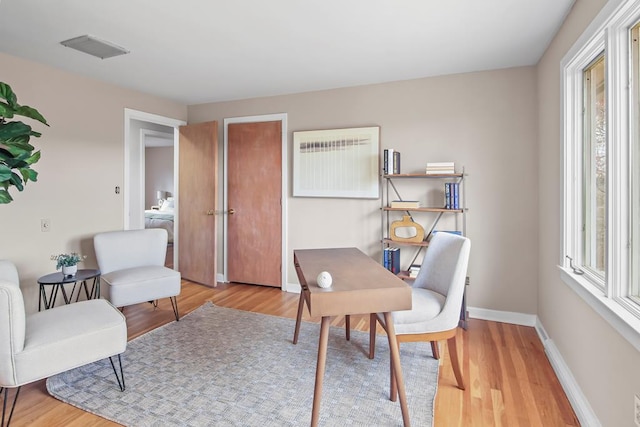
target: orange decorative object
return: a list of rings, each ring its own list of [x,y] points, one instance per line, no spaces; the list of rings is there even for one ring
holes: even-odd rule
[[[392,222],[390,226],[390,239],[394,241],[403,242],[422,242],[424,238],[424,228],[419,224],[412,221],[410,215],[404,215],[402,220]],[[416,234],[411,237],[401,237],[396,234],[397,229],[402,229],[404,228],[414,228]]]

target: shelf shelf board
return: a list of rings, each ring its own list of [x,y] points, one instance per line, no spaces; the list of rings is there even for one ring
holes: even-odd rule
[[[404,280],[415,280],[415,277],[410,277],[409,272],[407,271],[400,271],[396,276]]]
[[[445,174],[434,174],[414,173],[409,174],[387,174],[383,175],[383,178],[390,178],[388,179],[395,178],[461,178],[465,175],[463,173]]]
[[[427,212],[440,212],[459,213],[463,213],[465,209],[456,209],[436,208],[432,207],[410,208],[401,208],[383,207],[382,209],[385,211],[404,211]]]
[[[416,242],[409,242],[397,241],[387,238],[382,239],[383,243],[398,245],[417,246],[427,247],[430,243],[428,241]]]

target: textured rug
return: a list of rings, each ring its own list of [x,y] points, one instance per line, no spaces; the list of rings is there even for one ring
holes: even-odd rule
[[[48,378],[46,387],[51,395],[74,406],[121,424],[129,426],[304,426],[310,425],[319,332],[319,324],[303,322],[298,345],[291,344],[295,322],[289,319],[218,307],[208,303],[181,319],[154,330],[131,341],[122,357],[127,391],[119,392],[109,360],[97,362]],[[368,359],[368,333],[352,331],[350,342],[345,341],[343,328],[331,328],[320,414],[320,426],[401,426],[402,418],[399,403],[389,401],[389,354],[386,336],[377,338],[375,360]],[[432,357],[428,343],[406,343],[401,346],[401,358],[412,426],[432,426],[439,364]]]

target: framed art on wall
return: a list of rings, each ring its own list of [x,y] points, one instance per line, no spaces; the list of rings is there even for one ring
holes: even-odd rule
[[[293,132],[293,197],[360,198],[368,198],[375,199],[379,197],[379,148],[380,126],[370,127],[306,131]]]

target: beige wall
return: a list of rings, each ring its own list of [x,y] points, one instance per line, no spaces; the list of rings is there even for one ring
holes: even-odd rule
[[[129,108],[183,120],[187,114],[186,106],[155,97],[99,82],[0,53],[1,80],[11,85],[18,97],[19,102],[37,108],[49,122],[50,128],[38,124],[33,127],[44,134],[34,145],[42,151],[42,158],[34,167],[39,173],[38,182],[28,184],[24,192],[11,191],[15,202],[0,206],[0,222],[2,226],[2,243],[0,247],[0,258],[10,259],[17,264],[28,312],[37,310],[37,278],[55,270],[55,264],[50,259],[50,255],[74,250],[90,256],[82,267],[96,267],[91,238],[97,232],[123,228],[123,193],[115,195],[115,186],[123,187],[124,173],[123,159],[124,121],[124,109]],[[51,232],[40,232],[40,221],[44,218],[51,220]]]
[[[561,165],[561,104],[560,61],[606,2],[601,0],[584,1],[579,0],[540,62],[538,66],[539,106],[539,181],[540,193],[539,216],[540,244],[540,271],[538,314],[550,337],[556,345],[603,426],[633,426],[633,394],[640,395],[640,353],[636,350],[614,330],[579,297],[561,281],[557,267],[560,259]]]
[[[145,209],[149,209],[154,205],[158,205],[158,200],[155,193],[159,190],[166,191],[168,196],[174,196],[174,147],[147,147],[145,150]]]
[[[536,313],[537,277],[537,149],[535,68],[529,67],[458,75],[284,96],[190,106],[188,112],[190,123],[218,120],[222,126],[224,118],[286,112],[288,116],[289,182],[288,194],[291,195],[291,145],[292,131],[380,125],[382,148],[393,148],[401,151],[403,172],[423,172],[428,161],[454,161],[467,171],[468,234],[473,242],[469,273],[471,280],[469,304],[476,307],[525,313]],[[380,257],[380,202],[376,200],[301,198],[288,198],[288,281],[298,283],[292,264],[292,249],[313,247],[356,246],[373,256]],[[417,191],[416,197],[425,196]]]

